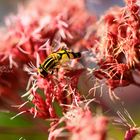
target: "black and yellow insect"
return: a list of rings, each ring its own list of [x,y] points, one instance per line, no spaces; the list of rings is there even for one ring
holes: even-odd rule
[[[74,59],[79,58],[81,57],[81,53],[79,52],[74,52],[71,50],[63,48],[61,48],[61,49],[55,52],[54,52],[47,57],[42,64],[41,63],[38,69],[38,73],[39,73],[41,77],[45,77],[49,74],[47,73],[51,71],[53,72],[53,70],[57,68],[64,63],[70,61],[70,59]]]

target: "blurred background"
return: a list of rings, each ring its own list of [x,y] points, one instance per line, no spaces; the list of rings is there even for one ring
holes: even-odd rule
[[[5,16],[6,16],[12,13],[16,13],[17,12],[17,8],[20,3],[23,4],[24,4],[28,1],[26,0],[0,0],[0,23],[1,25],[4,24],[4,20]]]
[[[41,122],[41,120],[35,119],[31,122],[30,119],[25,119],[24,116],[20,116],[13,120],[9,119],[15,114],[4,111],[1,112],[0,113],[0,140],[4,139],[5,140],[47,140],[47,138],[46,134],[38,129],[37,124],[44,123],[44,121]],[[124,102],[124,104],[130,114],[137,124],[140,126],[140,111],[139,113],[140,107],[140,88],[139,88],[132,85],[124,88],[117,89],[117,94]],[[93,13],[99,17],[101,15],[110,7],[116,5],[123,6],[124,2],[121,0],[86,0],[87,4],[86,6],[89,11]],[[4,27],[4,20],[7,15],[12,14],[10,13],[16,14],[19,4],[21,4],[25,5],[29,0],[0,0],[0,25]],[[118,130],[120,133],[115,136],[115,131],[117,130],[111,130],[112,132],[111,136],[116,137],[116,140],[121,140],[123,136],[122,130]],[[112,107],[110,103],[106,100],[105,96],[104,101],[108,106]],[[32,122],[35,121],[36,123]],[[139,78],[138,81],[140,81]]]
[[[123,6],[124,4],[125,3],[121,0],[86,0],[87,4],[87,7],[89,11],[96,13],[96,15],[100,15],[110,7],[113,5],[118,5]],[[3,22],[5,16],[9,15],[11,13],[15,13],[17,12],[17,8],[19,4],[25,4],[30,0],[0,0],[0,24],[4,24],[4,20]]]

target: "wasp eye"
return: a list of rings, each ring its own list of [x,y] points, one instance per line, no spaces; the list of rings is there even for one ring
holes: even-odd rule
[[[48,73],[41,67],[42,68],[38,68],[38,73],[42,78],[43,76],[43,78],[47,76]]]

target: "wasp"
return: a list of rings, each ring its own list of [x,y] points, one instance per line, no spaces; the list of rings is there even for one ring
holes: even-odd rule
[[[44,78],[45,77],[46,77],[51,70],[52,73],[54,69],[58,69],[59,66],[66,62],[71,61],[69,60],[79,58],[81,57],[81,53],[79,52],[74,52],[71,50],[64,48],[62,48],[57,51],[52,53],[45,59],[43,63],[39,65],[38,72],[40,76]]]

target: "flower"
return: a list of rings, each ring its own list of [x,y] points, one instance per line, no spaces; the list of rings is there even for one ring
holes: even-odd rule
[[[64,122],[66,123],[63,129],[61,127],[61,129],[59,128],[50,132],[50,135],[49,140],[55,140],[56,136],[61,136],[61,133],[63,137],[63,132],[61,132],[62,131],[64,130],[68,132],[68,135],[71,134],[70,137],[71,140],[83,140],[87,139],[92,140],[92,139],[97,140],[105,140],[106,138],[108,121],[107,117],[104,116],[92,115],[91,111],[87,108],[82,109],[84,108],[73,106],[70,107],[70,108],[64,116]],[[58,131],[59,133],[59,134],[57,133]],[[62,130],[60,131],[58,130]]]
[[[58,49],[61,42],[65,43],[67,47],[71,49],[76,50],[75,44],[83,37],[86,31],[88,26],[92,24],[95,19],[95,17],[89,14],[85,9],[83,0],[73,2],[69,0],[65,3],[65,1],[61,1],[60,6],[56,5],[57,0],[43,0],[41,2],[38,0],[29,2],[26,8],[21,6],[20,7],[17,15],[11,15],[7,17],[5,22],[6,24],[5,33],[0,32],[2,33],[0,56],[0,63],[4,65],[9,65],[13,69],[12,73],[1,73],[2,82],[4,75],[11,78],[4,79],[4,82],[9,84],[11,87],[2,85],[2,90],[1,94],[5,94],[4,92],[10,91],[11,92],[7,92],[14,98],[13,93],[17,95],[19,91],[25,92],[25,88],[28,82],[29,75],[24,71],[25,68],[28,63],[31,63],[36,66],[30,74],[32,74],[30,82],[36,80],[37,87],[43,92],[47,99],[43,103],[38,91],[31,91],[31,95],[34,96],[32,103],[36,106],[29,111],[36,116],[34,112],[36,112],[36,107],[38,108],[40,107],[39,102],[40,101],[41,106],[44,106],[47,104],[46,108],[50,110],[50,115],[47,110],[45,116],[49,117],[52,113],[53,118],[55,116],[53,112],[53,106],[52,102],[56,99],[60,102],[67,102],[65,96],[67,96],[67,91],[69,90],[79,94],[77,90],[77,83],[80,72],[81,73],[77,66],[71,65],[71,68],[75,66],[74,71],[78,74],[71,76],[66,76],[62,73],[58,76],[62,75],[62,79],[57,79],[57,75],[55,76],[53,75],[44,79],[37,75],[37,71],[36,67],[46,59],[48,55]],[[14,79],[13,81],[14,76],[19,77],[18,84]],[[68,70],[68,74],[73,73],[73,70]],[[11,91],[11,88],[12,86],[15,90]],[[64,3],[66,8],[63,7]],[[81,17],[78,17],[80,13]],[[62,81],[62,83],[58,82]],[[71,100],[71,98],[67,100]],[[21,106],[24,104],[23,102]],[[43,107],[42,108],[44,113]]]
[[[140,23],[139,18],[140,17],[139,12],[139,5],[137,5],[135,0],[126,0],[126,6],[121,8],[122,7],[114,7],[109,9],[104,16],[102,16],[98,24],[99,28],[97,30],[96,35],[98,39],[96,43],[93,47],[94,53],[96,53],[96,60],[99,67],[96,68],[94,72],[95,77],[100,80],[100,81],[104,79],[110,90],[114,90],[118,87],[122,87],[130,85],[130,84],[139,85],[135,80],[134,76],[132,75],[136,72],[135,71],[139,70],[139,61],[140,57],[138,49],[140,44],[139,40],[139,21]]]
[[[128,140],[133,140],[133,139],[138,133],[138,128],[132,128],[128,130],[127,130],[125,134],[125,138],[123,139]]]

